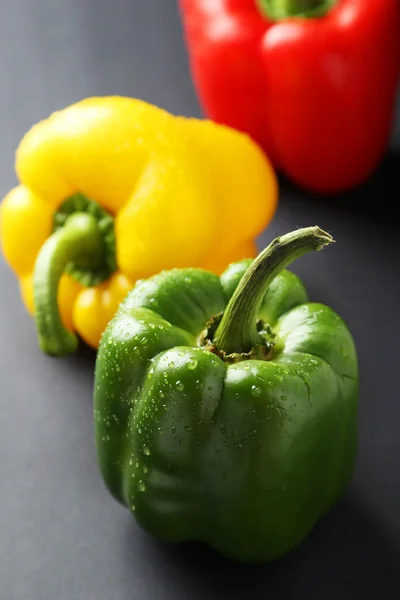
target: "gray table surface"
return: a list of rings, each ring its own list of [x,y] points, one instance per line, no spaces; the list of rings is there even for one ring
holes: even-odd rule
[[[240,567],[204,548],[193,545],[170,547],[152,540],[136,526],[131,516],[108,495],[98,474],[93,443],[92,400],[93,353],[84,348],[74,357],[59,361],[44,356],[37,348],[33,323],[21,306],[15,278],[6,265],[0,261],[1,314],[0,323],[0,600],[192,600],[221,598],[318,599],[393,598],[400,582],[400,483],[399,310],[400,292],[398,230],[393,208],[399,197],[399,157],[392,151],[371,181],[356,192],[329,199],[310,197],[283,183],[280,206],[272,227],[260,238],[260,249],[274,236],[299,226],[318,224],[336,236],[337,244],[323,253],[303,258],[292,268],[304,278],[313,299],[328,303],[346,319],[358,345],[362,380],[359,412],[360,446],[354,481],[346,496],[299,549],[283,560],[267,566]],[[201,115],[190,80],[177,9],[174,0],[2,0],[0,4],[0,153],[0,197],[14,184],[13,154],[21,136],[31,124],[59,108],[88,95],[122,94],[141,97],[179,114]]]

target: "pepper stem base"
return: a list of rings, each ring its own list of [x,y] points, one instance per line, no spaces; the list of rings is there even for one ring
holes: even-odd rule
[[[320,17],[324,15],[336,4],[338,0],[258,0],[259,10],[269,19],[275,21],[293,17],[302,18],[307,18]]]

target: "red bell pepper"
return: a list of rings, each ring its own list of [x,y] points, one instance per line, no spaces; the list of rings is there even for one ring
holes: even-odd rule
[[[319,192],[341,191],[356,186],[368,177],[376,167],[387,147],[394,110],[396,91],[400,73],[400,0],[180,0],[182,16],[193,78],[205,115],[212,119],[248,133],[261,144],[277,169],[301,186]]]

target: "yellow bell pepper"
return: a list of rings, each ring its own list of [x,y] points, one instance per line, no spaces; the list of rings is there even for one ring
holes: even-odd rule
[[[211,122],[174,116],[159,108],[136,99],[120,97],[87,98],[56,113],[33,127],[22,139],[16,154],[16,171],[21,183],[6,196],[0,207],[0,232],[4,256],[19,278],[22,298],[29,312],[35,316],[40,346],[49,355],[66,355],[77,348],[77,334],[90,346],[97,348],[101,334],[122,300],[135,281],[165,269],[176,267],[198,266],[220,273],[231,261],[256,255],[255,238],[271,220],[276,209],[278,189],[275,173],[259,147],[243,134]]]

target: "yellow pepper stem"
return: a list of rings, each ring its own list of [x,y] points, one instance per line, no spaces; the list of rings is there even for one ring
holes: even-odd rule
[[[95,217],[89,214],[76,212],[69,217],[64,226],[51,235],[43,245],[36,260],[34,272],[34,288],[35,318],[39,344],[44,353],[54,356],[64,356],[75,351],[78,344],[77,336],[65,328],[61,321],[57,299],[59,281],[68,264],[73,263],[86,268],[97,267],[103,258],[104,250],[104,242]]]
[[[213,339],[214,346],[219,350],[227,354],[240,353],[248,353],[255,347],[264,343],[257,329],[257,321],[263,299],[270,284],[277,275],[293,261],[308,252],[321,250],[325,246],[334,241],[332,237],[318,227],[308,227],[284,235],[274,240],[267,248],[263,250],[246,271],[238,285],[224,313]]]

